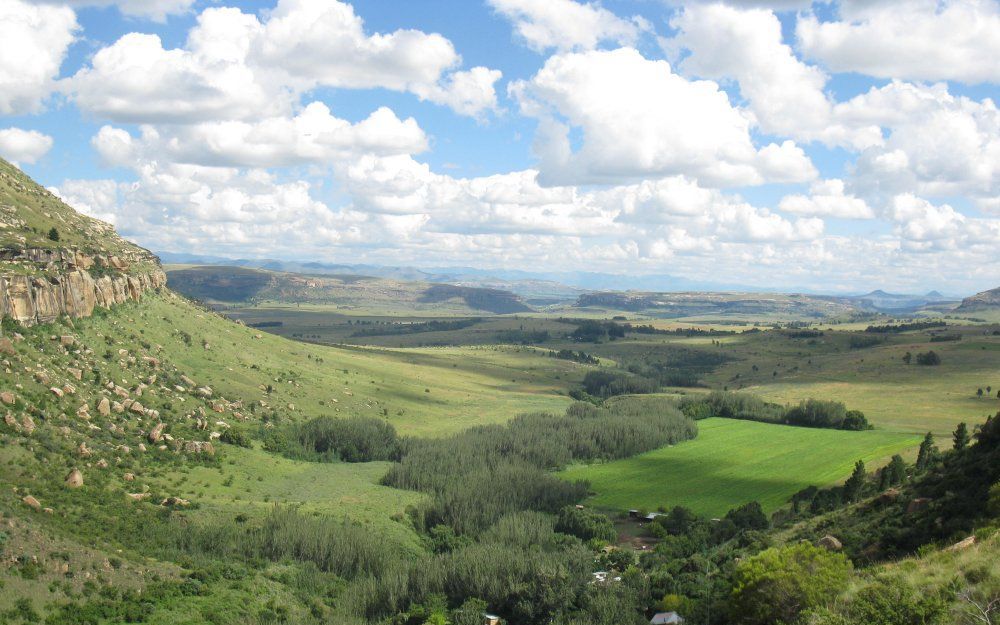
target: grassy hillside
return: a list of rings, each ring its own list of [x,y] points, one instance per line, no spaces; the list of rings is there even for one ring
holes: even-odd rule
[[[89,254],[102,254],[129,257],[140,251],[137,247],[118,236],[111,225],[78,213],[46,189],[37,184],[17,168],[0,157],[0,248],[29,248],[62,249],[72,247]],[[53,227],[58,232],[58,240],[53,240],[49,235]]]
[[[825,486],[848,476],[856,460],[883,461],[893,454],[919,443],[919,438],[885,432],[844,432],[713,418],[700,421],[697,439],[623,460],[586,466],[574,466],[561,474],[565,479],[588,479],[595,494],[588,501],[591,505],[617,511],[640,509],[650,511],[682,505],[707,516],[720,516],[733,507],[756,499],[769,512],[785,504],[793,493],[809,485]]]

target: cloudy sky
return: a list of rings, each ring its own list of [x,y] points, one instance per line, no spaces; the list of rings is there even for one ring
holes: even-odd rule
[[[123,234],[152,250],[337,262],[667,274],[746,285],[856,291],[874,288],[962,293],[1000,286],[1000,2],[996,0],[731,0],[727,3],[661,0],[358,0],[351,4],[334,0],[0,0],[0,152],[80,210],[114,223]]]

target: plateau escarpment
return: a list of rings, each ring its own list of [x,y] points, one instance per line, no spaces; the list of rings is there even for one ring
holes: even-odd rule
[[[156,256],[120,237],[111,225],[77,212],[10,164],[0,159],[0,318],[11,318],[24,325],[52,322],[62,315],[74,318],[89,317],[95,309],[137,300],[146,292],[163,286],[167,281]]]
[[[143,293],[164,286],[167,277],[157,266],[130,272],[130,262],[117,256],[89,256],[73,250],[17,249],[0,249],[0,317],[10,317],[24,325],[52,322],[62,315],[77,318],[90,316],[96,307],[109,308],[113,305],[140,299]]]

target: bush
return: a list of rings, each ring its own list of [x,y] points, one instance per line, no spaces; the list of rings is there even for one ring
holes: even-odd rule
[[[288,456],[297,458],[324,461],[366,462],[382,460],[397,460],[400,453],[400,441],[392,425],[383,420],[361,416],[339,419],[326,416],[320,416],[304,423],[289,426],[284,436],[273,436],[267,443]]]
[[[555,527],[555,531],[575,536],[585,541],[596,539],[608,543],[613,543],[617,538],[617,532],[611,520],[605,515],[586,509],[579,509],[574,506],[565,506],[559,513]]]
[[[809,399],[788,410],[783,420],[789,424],[809,427],[830,428],[840,428],[847,415],[846,406],[840,402]]]
[[[941,360],[939,355],[933,351],[929,351],[925,353],[918,353],[916,356],[916,362],[918,365],[929,366],[936,366],[940,364]]]
[[[590,371],[585,376],[582,383],[584,391],[590,395],[603,398],[628,394],[645,394],[654,393],[659,390],[659,386],[655,381],[622,373],[603,371]]]
[[[235,428],[231,428],[222,432],[219,440],[224,443],[235,445],[241,447],[248,448],[252,447],[252,441],[245,431]]]
[[[741,562],[734,572],[730,609],[734,622],[749,625],[772,625],[776,623],[793,623],[803,611],[820,606],[837,596],[847,586],[852,566],[845,556],[803,542],[791,546],[768,549]]]

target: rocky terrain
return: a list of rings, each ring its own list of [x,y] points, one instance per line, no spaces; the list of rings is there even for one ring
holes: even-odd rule
[[[9,317],[23,325],[52,322],[62,315],[77,318],[90,316],[97,307],[104,308],[139,299],[145,292],[162,287],[167,281],[157,258],[149,252],[121,238],[111,225],[80,214],[0,158],[0,317]]]
[[[1000,287],[982,292],[964,299],[956,310],[961,312],[976,311],[1000,308]]]

